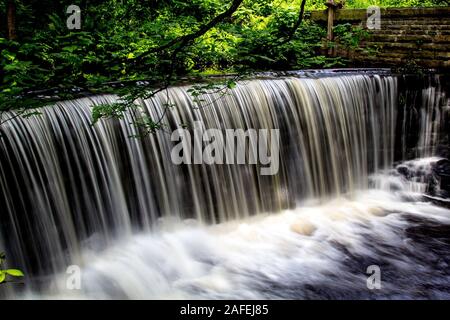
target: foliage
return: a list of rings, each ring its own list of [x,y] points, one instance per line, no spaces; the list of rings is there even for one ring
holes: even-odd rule
[[[361,42],[369,37],[369,32],[365,29],[359,26],[355,27],[348,23],[340,24],[335,26],[333,31],[335,35],[336,41],[342,45],[347,48],[352,49],[358,48]]]
[[[338,49],[341,55],[346,51],[348,53],[350,52],[368,55],[374,55],[379,49],[375,46],[361,46],[362,43],[370,37],[370,33],[365,29],[359,26],[353,26],[349,23],[345,23],[334,26],[334,34],[335,38],[333,42],[329,41],[328,43],[328,47],[333,48],[333,47]]]
[[[345,62],[341,59],[328,57],[322,54],[321,49],[326,32],[325,28],[306,19],[294,30],[301,1],[277,0],[244,0],[231,15],[227,16],[205,32],[192,39],[188,38],[230,7],[232,0],[79,0],[82,16],[82,30],[69,30],[66,26],[66,7],[74,2],[70,0],[11,0],[0,2],[1,17],[6,17],[8,3],[13,2],[16,9],[17,39],[8,39],[6,30],[0,28],[0,124],[10,118],[4,117],[4,111],[15,109],[15,116],[35,114],[35,110],[56,97],[39,97],[39,90],[53,88],[58,91],[57,99],[70,98],[74,92],[87,91],[95,93],[116,92],[122,99],[114,105],[94,107],[93,122],[103,117],[120,117],[124,110],[135,107],[135,99],[150,97],[185,76],[200,76],[219,73],[242,73],[260,70],[280,70],[339,66]],[[417,0],[346,0],[346,7],[365,6],[370,4],[393,5],[397,6],[415,4]],[[336,32],[344,45],[357,46],[364,33],[360,31],[337,26]],[[306,10],[324,8],[324,0],[306,0]],[[111,86],[111,82],[132,83],[144,80],[146,84],[138,86],[127,85],[119,91]],[[153,121],[146,121],[148,127],[157,127],[157,118]],[[426,5],[446,2],[438,0],[425,0]]]
[[[334,63],[334,59],[329,59],[317,53],[325,33],[324,28],[309,22],[303,24],[290,42],[278,43],[288,32],[297,19],[298,5],[293,6],[289,1],[271,0],[244,1],[232,16],[226,18],[202,35],[181,48],[168,47],[163,50],[157,49],[196,31],[230,6],[230,1],[212,0],[202,0],[152,1],[136,0],[124,2],[118,0],[96,1],[83,1],[81,8],[83,14],[82,29],[73,31],[67,30],[65,8],[72,2],[67,0],[51,1],[29,1],[15,0],[18,18],[17,39],[7,41],[6,34],[0,34],[0,112],[15,109],[20,115],[49,102],[45,99],[32,99],[28,93],[55,87],[59,91],[58,98],[70,97],[71,91],[67,92],[66,88],[78,88],[83,91],[100,92],[113,91],[107,82],[114,81],[124,82],[150,80],[149,84],[139,87],[137,92],[130,86],[120,91],[121,101],[113,105],[96,107],[93,111],[94,122],[103,117],[119,117],[124,110],[133,106],[137,98],[151,97],[160,88],[176,82],[180,77],[213,73],[219,71],[223,73],[242,73],[248,70],[277,70],[299,68],[321,67]]]
[[[18,269],[3,269],[3,265],[6,259],[6,257],[4,253],[2,252],[0,252],[0,284],[7,282],[8,282],[8,278],[11,277],[17,278],[18,277],[23,277],[24,275],[22,271]]]

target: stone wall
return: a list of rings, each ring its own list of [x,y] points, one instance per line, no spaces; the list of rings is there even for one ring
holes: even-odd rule
[[[440,7],[436,8],[395,8],[381,9],[381,30],[368,30],[370,34],[369,38],[362,43],[363,47],[371,48],[370,54],[353,50],[347,50],[337,49],[334,54],[349,57],[355,66],[375,67],[384,66],[396,67],[414,64],[427,68],[450,70],[450,7]],[[349,23],[356,26],[360,26],[367,29],[367,9],[336,9],[334,24]],[[327,10],[321,11],[312,11],[309,18],[326,26],[327,20]]]

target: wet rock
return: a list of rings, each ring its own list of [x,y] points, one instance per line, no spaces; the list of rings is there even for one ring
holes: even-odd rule
[[[406,178],[409,178],[410,176],[410,172],[407,166],[401,165],[396,168],[397,172]]]
[[[317,228],[310,222],[305,220],[300,220],[291,225],[291,229],[292,231],[302,235],[309,236],[310,236],[314,233]]]
[[[367,211],[373,215],[381,217],[385,216],[391,213],[384,209],[383,208],[374,206],[375,207],[370,207]]]
[[[438,161],[433,165],[433,171],[440,176],[450,176],[450,160],[446,159],[442,159]]]
[[[450,160],[446,159],[442,159],[438,161],[433,165],[433,172],[440,182],[440,188],[443,192],[442,193],[448,196],[450,192]]]

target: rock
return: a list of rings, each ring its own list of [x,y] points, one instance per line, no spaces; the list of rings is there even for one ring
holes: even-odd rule
[[[442,159],[438,161],[433,165],[433,170],[437,175],[442,176],[446,176],[450,177],[450,161],[447,159]]]
[[[302,235],[309,236],[310,236],[314,233],[317,228],[310,222],[306,220],[300,220],[291,225],[291,229],[292,231]]]
[[[368,212],[375,216],[383,217],[384,216],[388,215],[389,213],[388,211],[380,207],[379,207],[373,206],[375,207],[370,207],[368,210]]]
[[[440,182],[440,189],[446,192],[444,193],[446,194],[450,193],[450,161],[447,159],[442,159],[438,161],[433,165],[433,171],[435,175],[436,176],[437,176]]]
[[[397,172],[404,176],[405,178],[409,178],[410,175],[409,170],[407,167],[408,166],[401,165],[396,168]]]

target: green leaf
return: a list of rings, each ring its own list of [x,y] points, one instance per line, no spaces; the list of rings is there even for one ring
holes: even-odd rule
[[[0,270],[0,283],[4,282],[4,281],[6,277],[6,272],[2,270]]]
[[[24,275],[22,271],[18,269],[9,269],[2,271],[9,275],[16,277],[23,277]]]
[[[227,86],[230,90],[231,89],[235,88],[237,84],[235,84],[237,83],[233,81],[229,81],[227,84]]]

